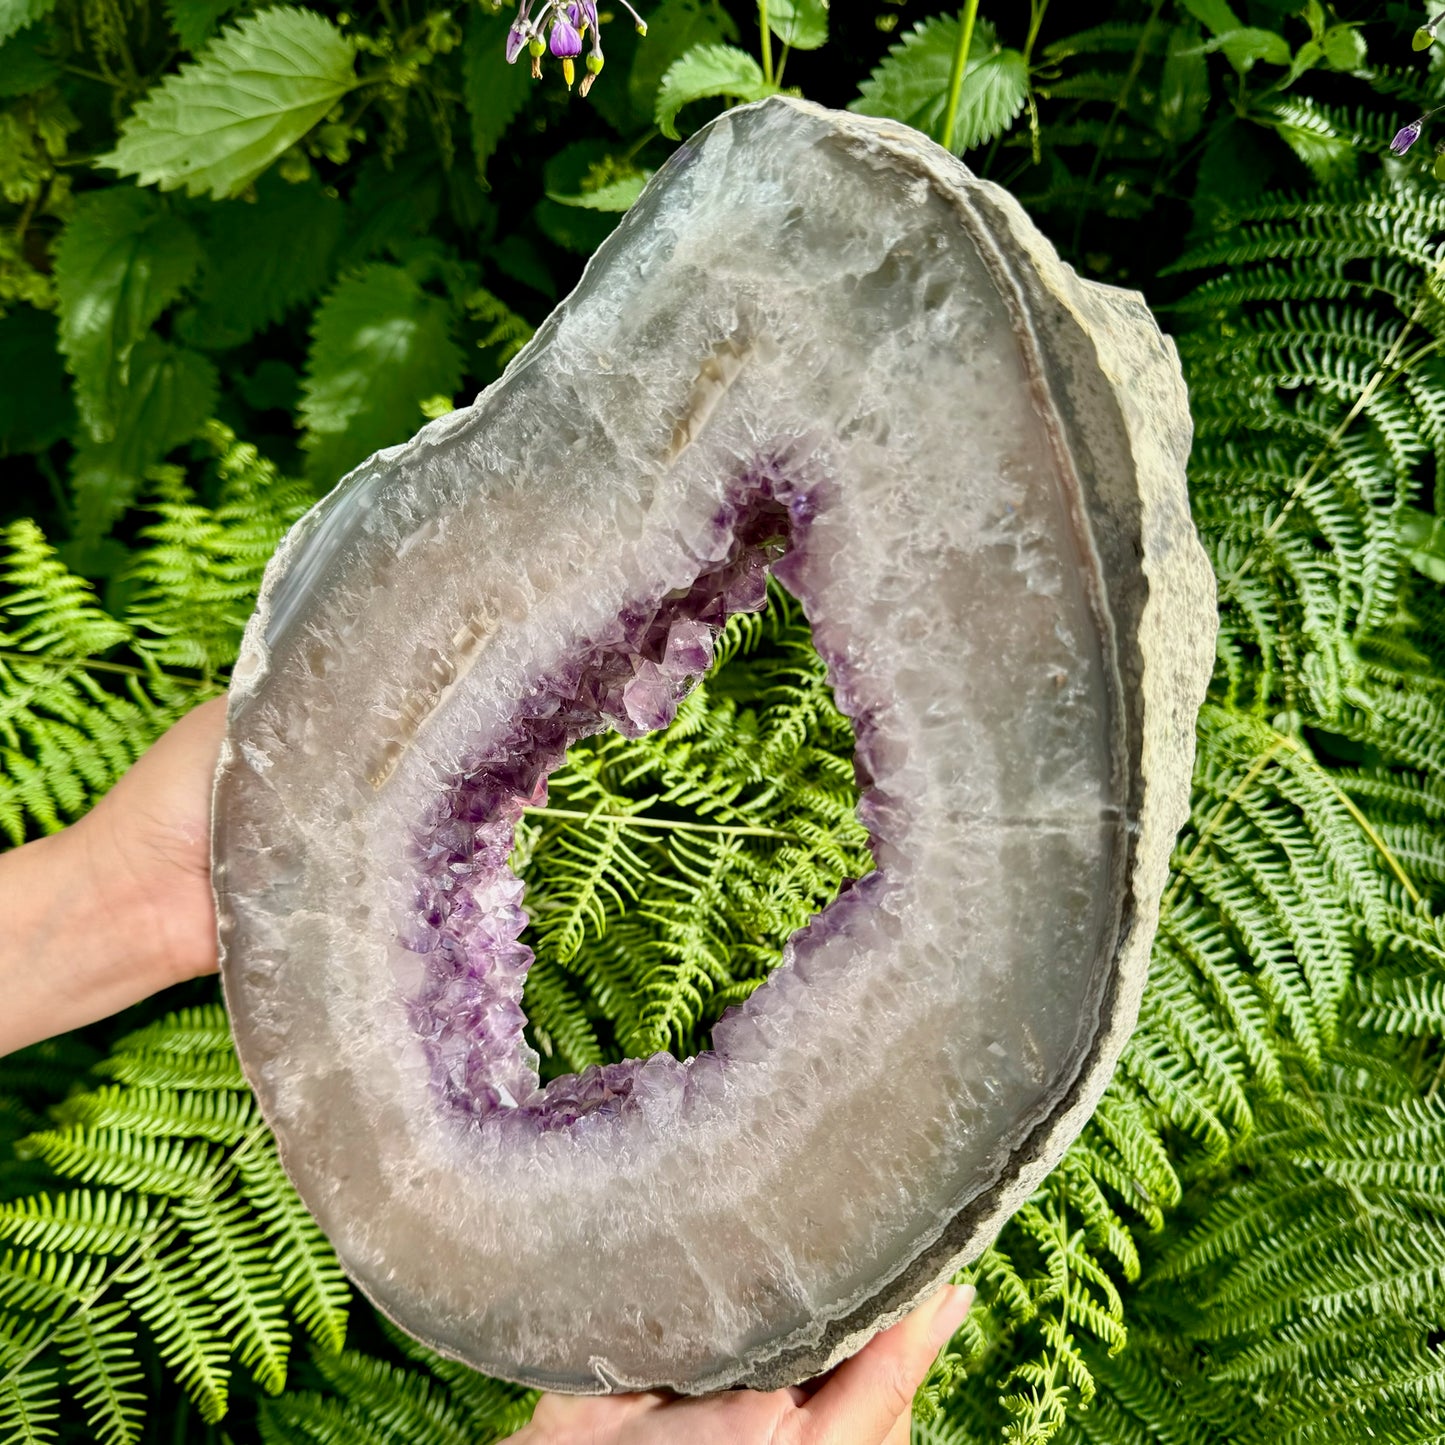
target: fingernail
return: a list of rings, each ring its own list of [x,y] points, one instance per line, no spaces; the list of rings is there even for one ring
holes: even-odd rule
[[[930,1332],[931,1341],[935,1349],[940,1348],[952,1337],[967,1316],[976,1296],[976,1289],[971,1283],[959,1286],[953,1284],[940,1292],[944,1297],[932,1322]]]

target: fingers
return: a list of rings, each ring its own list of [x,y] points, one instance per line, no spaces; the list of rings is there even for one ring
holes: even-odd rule
[[[891,1445],[900,1418],[905,1420],[901,1440],[907,1440],[906,1420],[916,1391],[938,1353],[962,1323],[974,1299],[973,1286],[947,1286],[908,1316],[870,1342],[860,1353],[838,1367],[827,1384],[801,1409],[811,1424],[806,1436],[811,1445]]]

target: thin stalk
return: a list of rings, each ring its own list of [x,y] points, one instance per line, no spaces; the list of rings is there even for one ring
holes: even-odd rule
[[[1031,19],[1023,52],[1024,61],[1026,66],[1030,63],[1033,50],[1037,40],[1050,0],[1032,0]]]
[[[761,61],[765,83],[775,84],[774,77],[771,38],[768,14],[768,0],[758,0],[760,32]]]
[[[632,814],[603,812],[571,809],[543,805],[526,807],[523,811],[527,814],[567,818],[588,821],[617,822],[640,828],[771,838],[798,842],[799,834],[763,827],[731,825],[710,825],[655,818]]]
[[[942,128],[942,143],[947,150],[953,151],[957,119],[978,10],[978,0],[967,0],[961,18],[959,38],[953,59],[949,85],[949,95]]]

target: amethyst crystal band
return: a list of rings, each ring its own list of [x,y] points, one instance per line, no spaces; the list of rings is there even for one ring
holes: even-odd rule
[[[605,635],[590,638],[519,700],[513,726],[451,782],[429,810],[415,842],[421,880],[399,941],[425,959],[423,986],[410,1002],[412,1025],[424,1043],[434,1086],[449,1111],[473,1119],[513,1110],[513,1122],[543,1129],[567,1128],[594,1111],[607,1117],[625,1108],[641,1079],[647,1091],[682,1090],[728,1058],[726,1049],[695,1067],[664,1054],[586,1070],[539,1087],[536,1057],[525,1044],[522,992],[533,952],[517,940],[528,920],[522,906],[523,887],[509,866],[516,824],[525,807],[546,801],[546,778],[575,740],[610,726],[631,737],[668,726],[680,701],[712,664],[714,638],[730,615],[764,606],[768,566],[792,545],[804,545],[815,492],[795,488],[774,464],[759,464],[734,487],[713,519],[713,549],[721,552],[686,589],[628,604]]]
[[[729,113],[694,137],[655,178],[535,340],[479,399],[361,466],[292,530],[271,565],[234,674],[214,811],[213,854],[224,984],[240,1057],[291,1177],[359,1287],[417,1338],[490,1374],[563,1390],[774,1388],[824,1371],[977,1255],[1055,1163],[1095,1106],[1134,1022],[1174,834],[1187,813],[1195,714],[1213,663],[1213,579],[1191,526],[1183,474],[1191,433],[1176,357],[1138,297],[1078,281],[1007,196],[909,129],[776,99]],[[851,718],[875,869],[788,941],[781,964],[686,1065],[662,1055],[539,1086],[522,1034],[523,890],[506,865],[517,817],[577,735],[607,725],[633,734],[666,724],[728,612],[760,604],[769,564],[803,604],[841,707]]]

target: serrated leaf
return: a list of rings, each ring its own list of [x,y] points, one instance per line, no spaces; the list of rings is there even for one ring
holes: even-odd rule
[[[645,42],[639,45],[628,80],[629,93],[632,103],[641,116],[653,116],[663,77],[675,61],[697,46],[730,42],[738,39],[738,26],[716,0],[664,0],[663,4],[648,15],[648,32]]]
[[[942,143],[955,52],[960,42],[959,20],[951,15],[925,20],[893,47],[860,88],[860,95],[848,107],[857,113],[901,120]],[[956,153],[989,141],[1002,133],[1023,109],[1028,95],[1028,67],[1020,52],[998,46],[992,26],[980,21],[975,27],[965,68],[952,144]]]
[[[327,282],[346,227],[346,208],[313,182],[293,186],[277,176],[266,176],[258,183],[255,201],[221,202],[209,213],[202,286],[196,310],[186,321],[185,340],[210,350],[237,346],[256,332],[279,320],[290,308],[316,296]]]
[[[1171,29],[1160,85],[1156,114],[1156,127],[1163,138],[1175,145],[1188,141],[1200,130],[1210,93],[1207,61],[1202,52],[1198,27],[1190,25],[1177,25]]]
[[[1198,20],[1212,33],[1216,35],[1241,28],[1241,22],[1226,0],[1182,0],[1183,7]]]
[[[76,421],[71,392],[58,351],[56,323],[53,316],[25,306],[0,319],[0,376],[6,379],[0,390],[0,456],[44,450],[69,432]]]
[[[656,100],[655,121],[664,135],[671,139],[681,139],[674,123],[679,112],[687,104],[704,98],[725,97],[742,102],[757,100],[776,92],[777,88],[765,81],[758,63],[746,52],[728,45],[701,45],[693,48],[675,62],[664,75]]]
[[[56,0],[0,0],[0,41],[4,41],[49,14],[54,8]]]
[[[12,98],[31,94],[57,81],[62,72],[58,61],[42,52],[48,38],[45,26],[33,25],[7,41],[0,48],[0,98]]]
[[[1326,30],[1321,41],[1326,59],[1333,69],[1345,72],[1352,72],[1363,67],[1367,57],[1367,45],[1364,37],[1356,27],[1351,25],[1337,25]]]
[[[126,185],[81,195],[58,244],[55,265],[60,325],[60,345],[75,379],[80,416],[93,442],[106,442],[115,435],[115,412],[128,385],[131,352],[153,323],[189,282],[199,263],[201,249],[193,231],[154,196]]]
[[[651,170],[638,168],[600,185],[569,194],[562,194],[548,191],[549,198],[565,206],[609,212],[624,212],[632,206],[653,174]]]
[[[210,38],[218,22],[240,4],[242,0],[166,0],[165,8],[173,29],[184,48],[193,52],[199,50]]]
[[[775,36],[794,49],[809,50],[820,48],[828,39],[829,0],[768,0],[768,26]]]
[[[214,366],[203,356],[152,337],[138,344],[131,358],[129,383],[121,395],[112,440],[80,448],[71,463],[77,510],[76,533],[84,540],[93,540],[104,533],[136,495],[146,471],[177,446],[197,435],[214,410],[219,383]]]
[[[221,198],[238,193],[316,124],[356,84],[354,43],[326,18],[314,12],[283,6],[264,10],[224,30],[197,58],[147,93],[124,124],[116,148],[95,163],[164,190],[184,186],[188,194]]]
[[[447,303],[425,291],[402,267],[373,263],[340,283],[322,303],[316,314],[300,412],[307,428],[303,444],[311,455],[311,473],[328,485],[376,450],[409,438],[422,420],[420,404],[436,394],[454,394],[463,372],[463,355],[451,337],[451,317]]]
[[[1258,62],[1286,66],[1290,64],[1292,51],[1284,37],[1272,31],[1254,27],[1243,27],[1218,34],[1203,47],[1206,52],[1222,50],[1231,65],[1241,75],[1245,74]]]
[[[529,99],[532,82],[526,57],[509,66],[505,59],[505,43],[511,19],[506,15],[489,16],[474,8],[468,18],[463,44],[463,97],[470,123],[470,133],[478,176],[483,177],[489,161],[509,127]]]

